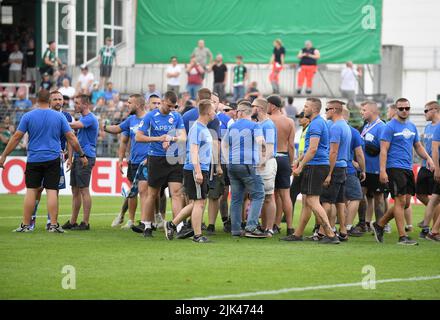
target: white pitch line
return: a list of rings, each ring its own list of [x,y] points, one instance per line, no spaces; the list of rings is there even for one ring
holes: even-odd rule
[[[292,292],[299,292],[316,290],[331,289],[336,288],[351,287],[362,286],[363,282],[357,282],[355,283],[348,283],[328,285],[312,286],[307,287],[287,288],[277,290],[265,291],[249,292],[237,294],[222,295],[202,297],[196,297],[188,300],[210,300],[215,299],[244,298],[253,296],[270,295],[280,294]],[[369,282],[369,284],[376,284],[398,282],[411,282],[432,280],[436,279],[440,279],[440,274],[435,276],[425,276],[419,277],[403,278],[387,279]]]

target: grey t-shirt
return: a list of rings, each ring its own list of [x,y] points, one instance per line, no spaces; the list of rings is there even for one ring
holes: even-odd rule
[[[204,67],[209,63],[209,58],[211,57],[212,59],[212,53],[209,48],[203,47],[205,48],[201,49],[198,47],[197,47],[193,50],[193,54],[195,55],[196,60],[200,65]]]

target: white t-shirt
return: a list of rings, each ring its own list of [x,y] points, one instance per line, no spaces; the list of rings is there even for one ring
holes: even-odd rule
[[[167,75],[169,73],[174,73],[178,72],[179,74],[179,76],[177,77],[175,77],[167,78],[167,84],[173,86],[179,86],[180,84],[179,77],[180,77],[181,71],[181,67],[178,65],[175,66],[171,65],[167,67],[166,71]]]
[[[22,62],[23,60],[23,54],[19,51],[17,52],[13,52],[9,55],[9,59],[11,60],[20,59]],[[11,71],[21,71],[22,67],[22,63],[11,63],[9,69]]]
[[[80,75],[77,81],[81,83],[80,87],[84,90],[89,89],[89,86],[91,86],[94,80],[94,76],[92,73],[88,72],[85,76],[82,72]]]
[[[341,90],[352,91],[356,91],[357,87],[357,78],[358,74],[357,71],[351,68],[345,67],[341,72]]]
[[[74,106],[73,97],[75,96],[75,92],[76,92],[75,88],[71,86],[67,87],[67,88],[63,86],[58,89],[59,92],[64,96],[64,95],[69,97],[70,98],[69,103],[69,107],[71,110]]]

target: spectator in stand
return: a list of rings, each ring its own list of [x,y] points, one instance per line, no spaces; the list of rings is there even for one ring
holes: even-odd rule
[[[298,114],[298,110],[297,109],[293,104],[294,99],[292,96],[288,96],[287,99],[287,104],[285,108],[284,109],[286,113],[287,117],[288,117],[295,121],[295,127],[299,127],[297,126],[298,122],[298,118],[295,116]]]
[[[23,54],[19,49],[18,43],[13,45],[13,50],[9,56],[9,65],[10,63],[9,72],[9,82],[12,83],[17,83],[21,82],[22,78],[22,73],[23,57],[24,59]]]
[[[192,100],[196,100],[198,91],[202,86],[204,70],[202,66],[197,62],[196,57],[194,54],[191,57],[190,63],[188,64],[186,69],[188,77],[187,90],[189,91]]]
[[[358,67],[358,71],[353,68],[353,64],[350,60],[346,63],[346,67],[341,71],[341,83],[340,90],[343,98],[348,99],[347,106],[352,107],[356,105],[356,92],[358,85],[358,77],[361,76],[362,69]]]
[[[0,82],[10,82],[8,81],[9,75],[9,52],[7,48],[7,42],[3,41],[0,46]]]
[[[103,97],[104,99],[104,91],[100,89],[98,81],[94,81],[91,94],[91,103],[95,106],[99,98]]]
[[[98,98],[95,104],[94,113],[98,115],[98,114],[102,113],[106,110],[106,106],[105,99],[103,96]]]
[[[88,66],[84,64],[83,63],[80,67],[81,69],[81,73],[78,79],[76,90],[77,94],[81,94],[90,95],[91,93],[92,85],[94,81],[94,75],[88,70]]]
[[[284,64],[285,53],[285,49],[282,45],[282,43],[280,39],[276,39],[274,42],[274,48],[270,63],[272,67],[272,70],[269,76],[269,80],[272,86],[273,93],[275,94],[279,94],[279,75],[283,68]]]
[[[106,45],[100,49],[98,57],[100,66],[100,82],[99,84],[100,88],[103,87],[104,83],[107,83],[111,75],[113,63],[114,62],[116,66],[116,48],[112,45],[112,41],[111,37],[106,37]]]
[[[245,95],[245,82],[247,81],[248,77],[247,69],[246,68],[243,64],[243,57],[241,56],[237,56],[236,59],[236,64],[233,69],[233,101],[236,102],[240,99],[242,99]]]
[[[261,97],[263,97],[262,96],[257,87],[257,82],[255,81],[250,82],[250,83],[245,96],[244,98],[248,100],[252,103],[254,99]]]
[[[166,73],[167,79],[167,91],[173,91],[175,92],[177,96],[179,96],[180,82],[179,78],[181,73],[181,68],[178,64],[177,58],[178,57],[175,56],[171,57],[171,65],[167,67]]]
[[[67,96],[69,99],[69,108],[71,108],[71,110],[74,106],[73,100],[76,92],[75,88],[71,86],[70,81],[67,77],[65,77],[62,82],[62,88],[61,86],[58,90],[63,96]]]
[[[114,96],[119,95],[119,93],[118,91],[113,89],[113,84],[112,82],[108,82],[106,85],[107,87],[105,91],[104,92],[104,97],[106,101],[106,102],[112,100],[113,100]]]
[[[58,66],[61,66],[62,64],[61,60],[55,55],[56,45],[55,41],[51,41],[48,43],[48,47],[43,55],[42,59],[42,63],[40,67],[40,72],[42,76],[44,73],[48,73],[49,75],[55,79],[57,79],[58,75],[59,75],[58,70]]]
[[[32,84],[32,88],[31,92],[34,92],[35,90],[37,79],[36,57],[36,52],[34,40],[32,40],[32,39],[28,41],[28,45],[25,54],[26,78],[25,76],[26,82],[30,82]]]
[[[302,89],[305,79],[306,81],[306,94],[311,94],[312,92],[313,77],[317,70],[317,61],[320,57],[320,52],[315,48],[313,46],[311,41],[307,40],[305,43],[305,46],[298,54],[300,69],[298,76],[298,83],[297,94],[301,94]]]
[[[66,65],[65,67],[64,65],[59,68],[59,75],[57,79],[56,84],[57,88],[61,88],[63,85],[63,83],[64,79],[68,79],[70,85],[72,82],[72,78],[67,74]]]
[[[27,99],[26,100],[25,90],[21,87],[17,92],[17,100],[14,102],[13,107],[15,111],[15,124],[18,125],[21,119],[25,112],[31,110],[32,106],[33,106],[31,100]]]
[[[212,52],[211,52],[209,48],[205,47],[205,43],[204,40],[199,40],[198,43],[198,47],[196,47],[193,51],[192,55],[195,56],[195,59],[198,64],[206,71],[207,69],[207,65],[211,65],[213,58]]]
[[[50,88],[51,90],[53,84],[51,80],[50,79],[50,75],[48,73],[44,73],[43,76],[40,86],[40,90],[42,90],[42,89],[50,91]]]
[[[156,89],[156,85],[154,83],[148,84],[148,91],[145,95],[145,100],[149,102],[150,96],[154,95],[160,97],[161,97],[161,95],[160,91]]]
[[[214,76],[214,80],[213,91],[217,93],[220,101],[223,101],[226,97],[225,91],[225,87],[227,79],[227,67],[223,62],[223,58],[221,54],[218,54],[216,57],[215,64],[211,65],[208,69],[208,71],[213,71]]]

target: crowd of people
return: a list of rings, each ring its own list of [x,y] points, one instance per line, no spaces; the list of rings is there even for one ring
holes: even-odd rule
[[[361,132],[348,125],[349,111],[341,100],[329,100],[325,106],[325,118],[321,116],[322,103],[320,99],[309,96],[297,118],[301,129],[299,146],[295,148],[295,122],[285,114],[283,100],[279,95],[239,100],[235,103],[222,104],[218,93],[206,88],[198,88],[194,107],[178,112],[178,97],[174,91],[168,91],[162,96],[156,95],[153,86],[147,100],[140,94],[131,94],[126,104],[129,116],[117,123],[99,122],[88,95],[82,93],[74,97],[74,111],[80,117],[76,120],[62,109],[68,105],[59,91],[40,90],[36,109],[22,115],[16,131],[10,138],[0,158],[0,168],[28,133],[28,159],[25,179],[27,189],[22,223],[16,232],[33,231],[41,192],[44,187],[48,195],[48,231],[62,233],[66,230],[89,230],[92,201],[89,190],[92,169],[95,161],[100,130],[110,135],[121,135],[117,154],[122,172],[125,157],[129,159],[127,176],[132,185],[118,215],[111,224],[151,237],[157,229],[163,228],[167,239],[191,237],[197,243],[211,242],[207,236],[216,234],[216,220],[219,212],[223,223],[223,231],[234,237],[269,238],[281,231],[283,218],[286,223],[285,235],[280,240],[292,242],[308,240],[326,244],[337,244],[372,232],[379,243],[384,242],[384,233],[391,232],[390,221],[396,219],[398,245],[418,245],[407,234],[413,229],[410,199],[415,194],[426,207],[425,219],[417,225],[421,228],[420,237],[439,242],[440,146],[440,105],[434,100],[425,105],[425,117],[429,122],[421,139],[409,117],[411,108],[408,99],[401,98],[389,107],[388,122],[381,121],[377,104],[371,100],[361,103],[361,114],[365,122]],[[63,226],[58,223],[57,191],[65,186],[63,161],[69,170],[72,189],[72,216]],[[424,161],[416,179],[413,173],[413,149]],[[302,203],[298,226],[294,226],[295,202],[300,193]],[[313,213],[315,217],[314,233],[304,238],[304,231]],[[166,188],[171,199],[172,217],[166,218]],[[135,218],[138,196],[140,200],[140,222],[136,225]],[[206,205],[208,213],[207,225],[202,222]],[[79,213],[82,205],[84,218],[79,223]],[[387,203],[389,195],[395,200],[392,206]],[[127,223],[123,224],[127,210]]]

